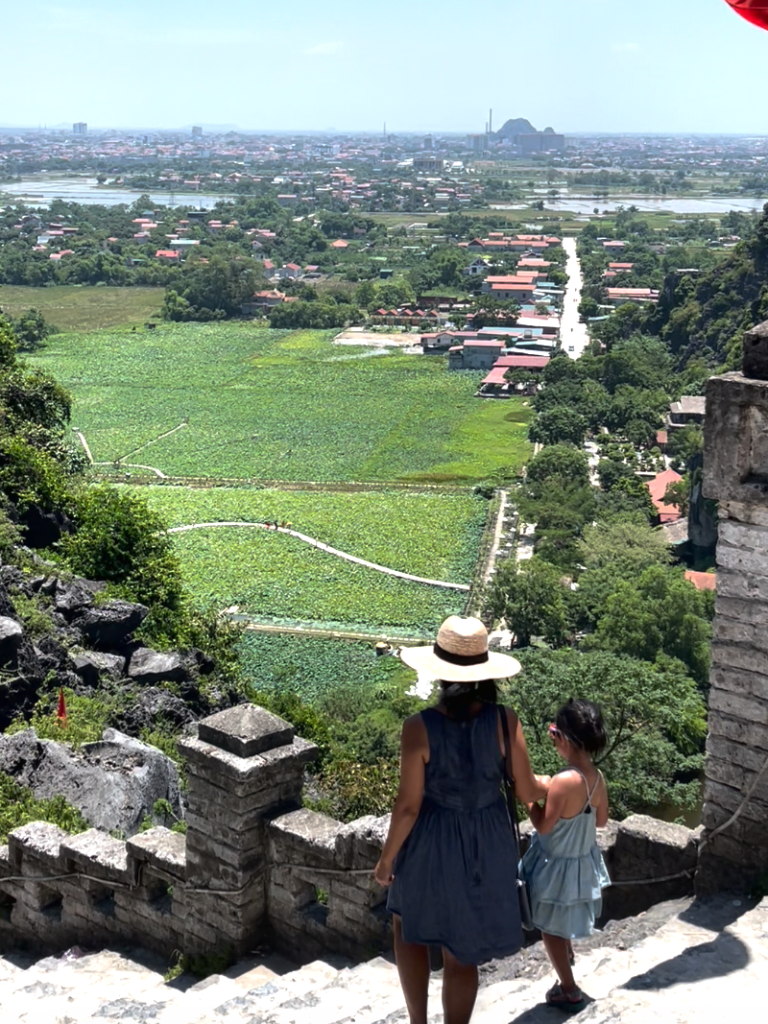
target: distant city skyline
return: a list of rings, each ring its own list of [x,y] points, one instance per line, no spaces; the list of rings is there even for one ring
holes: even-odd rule
[[[90,130],[179,130],[196,125],[257,132],[381,132],[385,120],[389,132],[482,133],[491,107],[497,129],[508,118],[527,117],[539,130],[549,125],[560,133],[703,134],[768,134],[763,77],[768,55],[768,35],[743,21],[721,0],[551,0],[546,7],[534,7],[525,0],[507,0],[468,11],[460,0],[444,0],[438,19],[431,8],[396,0],[385,6],[341,0],[330,11],[306,0],[294,0],[287,17],[283,8],[257,8],[243,0],[220,0],[213,10],[202,0],[168,0],[159,7],[148,0],[135,0],[130,7],[96,6],[92,0],[30,1],[4,14],[1,123],[7,129],[87,123]],[[35,53],[26,45],[34,25]]]

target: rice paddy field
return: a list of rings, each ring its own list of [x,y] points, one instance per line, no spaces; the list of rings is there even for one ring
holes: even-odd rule
[[[449,614],[461,612],[467,598],[466,592],[435,587],[395,578],[345,560],[283,533],[244,527],[215,526],[174,535],[174,543],[181,558],[187,585],[201,603],[219,610],[236,605],[238,613],[269,623],[291,625],[307,623],[330,630],[343,628],[391,634],[428,635]],[[152,507],[163,515],[170,527],[199,523],[289,521],[293,529],[363,559],[418,576],[464,584],[470,584],[489,502],[468,492],[447,494],[412,491],[310,492],[244,488],[199,489],[165,486],[140,488]]]
[[[163,324],[154,329],[119,329],[54,336],[33,362],[51,371],[73,393],[74,405],[72,425],[83,432],[96,463],[149,466],[168,476],[281,481],[391,481],[466,485],[520,469],[527,455],[526,429],[530,411],[519,399],[496,403],[473,398],[480,374],[447,372],[444,358],[333,346],[333,332],[278,332],[246,324]]]

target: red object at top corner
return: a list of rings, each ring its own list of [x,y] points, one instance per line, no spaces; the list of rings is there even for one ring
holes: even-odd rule
[[[768,0],[726,0],[730,7],[749,22],[761,28],[768,30]]]

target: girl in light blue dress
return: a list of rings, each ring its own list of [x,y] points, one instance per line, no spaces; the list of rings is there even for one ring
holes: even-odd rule
[[[607,739],[600,709],[590,701],[570,700],[558,713],[550,731],[554,745],[568,766],[552,778],[544,807],[536,803],[529,806],[531,820],[535,828],[529,848],[521,861],[520,875],[529,885],[533,923],[540,929],[548,955],[560,981],[547,994],[547,1003],[575,1013],[584,1006],[584,996],[575,982],[572,971],[573,955],[571,940],[586,937],[593,933],[595,920],[601,910],[602,890],[611,883],[596,841],[596,828],[604,827],[608,819],[608,797],[602,773],[594,766],[592,758],[605,747]]]

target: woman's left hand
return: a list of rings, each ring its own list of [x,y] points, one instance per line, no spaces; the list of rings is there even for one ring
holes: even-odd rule
[[[373,870],[374,877],[378,884],[384,887],[388,887],[392,882],[394,878],[392,871],[392,862],[382,859],[381,858]]]

